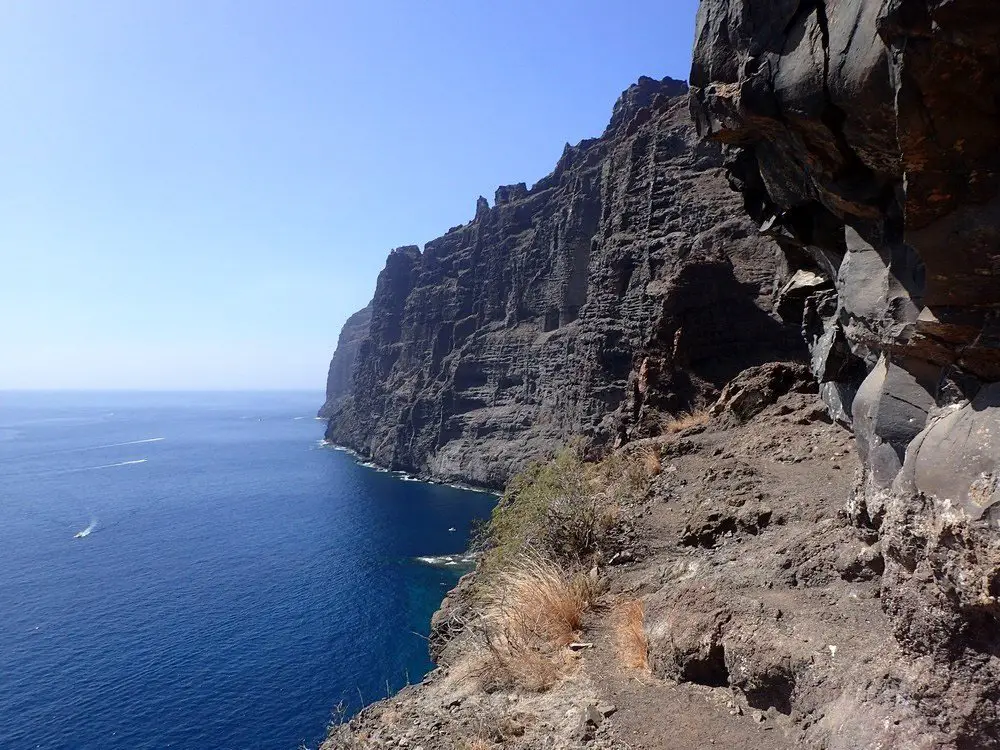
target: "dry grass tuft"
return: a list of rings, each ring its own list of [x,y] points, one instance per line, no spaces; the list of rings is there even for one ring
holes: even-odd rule
[[[616,608],[614,620],[614,630],[620,659],[627,667],[645,671],[649,671],[649,645],[644,623],[644,606],[641,600],[636,599],[624,602]]]
[[[661,424],[661,428],[664,433],[677,433],[690,428],[706,424],[709,420],[709,414],[707,410],[696,410],[698,411],[681,412],[674,415],[667,415]]]
[[[530,690],[543,691],[553,686],[572,664],[574,657],[566,648],[580,633],[584,613],[597,593],[599,582],[582,575],[569,575],[554,562],[534,554],[526,554],[495,576],[483,611],[483,633],[485,638],[486,656],[478,671],[484,682],[493,687],[519,687]]]
[[[623,515],[623,510],[620,503],[609,500],[600,505],[598,509],[599,514],[597,520],[597,526],[602,536],[606,536],[617,527],[620,522]]]
[[[640,458],[644,472],[647,476],[651,478],[660,474],[662,469],[660,453],[658,447],[654,445],[650,445],[643,450],[640,454]]]
[[[654,443],[648,444],[613,453],[595,466],[595,496],[600,496],[599,505],[605,508],[613,508],[631,504],[646,495],[652,481],[662,470],[660,447]],[[605,534],[611,530],[609,526]]]
[[[582,625],[582,616],[589,605],[590,583],[586,577],[568,575],[555,563],[537,555],[527,554],[497,576],[494,591],[486,609],[487,621],[507,624],[514,620],[532,635],[551,645],[564,646],[573,641]]]
[[[500,639],[494,638],[489,641],[487,658],[480,662],[475,674],[486,691],[520,689],[531,692],[544,692],[554,687],[569,669],[571,662],[568,654],[539,650],[537,645],[514,639],[505,634]]]

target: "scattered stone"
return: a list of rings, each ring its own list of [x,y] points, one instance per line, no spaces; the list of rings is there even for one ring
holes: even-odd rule
[[[596,727],[600,727],[604,720],[605,716],[594,704],[590,704],[585,708],[585,713],[588,723]]]
[[[608,562],[609,565],[619,565],[634,562],[635,556],[633,552],[629,550],[624,550],[614,554]]]
[[[597,710],[605,717],[609,717],[617,711],[617,707],[612,703],[601,701],[596,706]]]

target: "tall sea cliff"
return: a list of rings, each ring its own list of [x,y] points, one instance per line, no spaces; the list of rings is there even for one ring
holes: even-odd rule
[[[687,85],[678,80],[642,78],[620,96],[604,134],[565,149],[553,172],[529,188],[524,184],[498,187],[492,204],[480,197],[473,220],[420,247],[403,247],[391,251],[370,306],[347,322],[333,361],[324,415],[330,419],[327,437],[387,467],[499,487],[516,471],[579,436],[595,446],[610,446],[658,432],[663,414],[693,409],[713,400],[728,380],[746,367],[777,358],[805,357],[796,324],[784,324],[774,313],[775,293],[786,274],[786,260],[775,243],[759,234],[725,179],[721,146],[700,141],[690,120]]]

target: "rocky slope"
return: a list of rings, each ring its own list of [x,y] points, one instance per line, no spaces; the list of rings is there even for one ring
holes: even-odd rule
[[[948,669],[962,667],[960,654],[951,665],[914,653],[900,631],[888,588],[899,584],[891,572],[891,542],[845,513],[845,500],[867,470],[851,433],[830,418],[803,366],[774,363],[743,373],[724,394],[708,422],[670,435],[636,441],[625,448],[625,454],[657,449],[661,470],[622,507],[619,550],[593,571],[607,581],[607,590],[587,613],[563,677],[551,689],[497,688],[486,682],[482,665],[486,627],[476,617],[475,578],[465,578],[435,618],[434,652],[439,666],[424,682],[370,708],[332,732],[323,749],[419,747],[429,750],[507,748],[697,750],[710,747],[780,750],[803,747],[827,750],[933,750],[995,747],[998,736],[989,724],[992,706],[974,701],[976,693],[991,688],[987,673],[967,681],[953,678]],[[623,603],[642,601],[648,664],[638,667],[624,656],[615,614]],[[963,705],[953,701],[959,690],[972,700]]]
[[[1000,541],[995,518],[1000,450],[1000,352],[997,323],[1000,306],[1000,54],[1000,6],[978,0],[824,0],[812,2],[705,0],[700,8],[692,78],[693,110],[703,136],[731,146],[729,171],[751,217],[784,248],[799,281],[789,284],[787,310],[799,310],[824,398],[854,429],[864,470],[851,507],[855,522],[881,536],[886,567],[880,594],[902,656],[914,669],[898,686],[900,698],[916,708],[926,743],[905,746],[983,748],[1000,746],[1000,603]]]
[[[498,188],[492,208],[481,197],[474,219],[424,246],[394,249],[378,279],[367,337],[358,345],[351,384],[345,396],[343,379],[360,331],[353,317],[331,366],[331,390],[323,415],[331,417],[327,437],[389,467],[498,487],[525,464],[579,435],[604,444],[658,432],[662,414],[689,409],[713,398],[730,378],[745,367],[778,356],[796,356],[802,348],[797,333],[772,315],[773,286],[786,275],[782,254],[741,214],[739,197],[726,186],[719,145],[699,142],[688,114],[686,84],[644,78],[623,93],[602,136],[565,149],[553,173],[529,189],[523,184]]]
[[[748,374],[713,420],[673,435],[638,441],[629,450],[658,447],[663,469],[623,508],[624,549],[598,571],[610,585],[586,618],[579,640],[588,645],[574,654],[566,677],[548,691],[486,689],[476,664],[483,651],[461,585],[437,620],[465,623],[450,640],[437,641],[438,668],[425,682],[373,706],[333,733],[323,749],[421,747],[427,750],[518,748],[702,750],[707,747],[783,750],[797,747],[860,748],[933,747],[911,743],[923,730],[913,705],[898,704],[897,682],[913,667],[903,661],[879,602],[882,550],[869,533],[853,526],[842,511],[859,465],[849,432],[831,421],[815,393],[803,393],[806,371],[780,367]],[[616,604],[638,598],[644,602],[649,664],[645,670],[623,661],[615,629]]]

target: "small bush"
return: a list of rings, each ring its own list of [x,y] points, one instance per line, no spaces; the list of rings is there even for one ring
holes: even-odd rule
[[[488,690],[518,688],[539,691],[551,688],[572,665],[576,656],[566,647],[581,636],[584,614],[600,593],[599,577],[580,573],[592,569],[616,552],[622,508],[645,496],[652,480],[661,470],[659,447],[654,444],[612,453],[600,462],[585,462],[578,451],[568,448],[547,463],[537,464],[513,479],[476,544],[480,555],[475,582],[477,652],[473,654],[471,671]],[[646,664],[641,604],[636,615],[639,625],[622,623],[623,642],[630,631],[629,663]]]
[[[644,623],[644,606],[642,600],[631,600],[621,604],[616,608],[614,620],[614,630],[620,659],[625,666],[635,669],[640,669],[645,671],[649,669],[649,645]]]
[[[531,548],[569,568],[587,568],[612,554],[622,508],[645,496],[652,479],[661,472],[661,460],[658,445],[652,444],[633,450],[618,451],[595,463],[585,461],[575,449],[566,449],[549,462],[535,465],[513,479],[487,524],[481,529],[475,547],[481,554],[479,572],[485,576],[502,569],[526,549]]]

